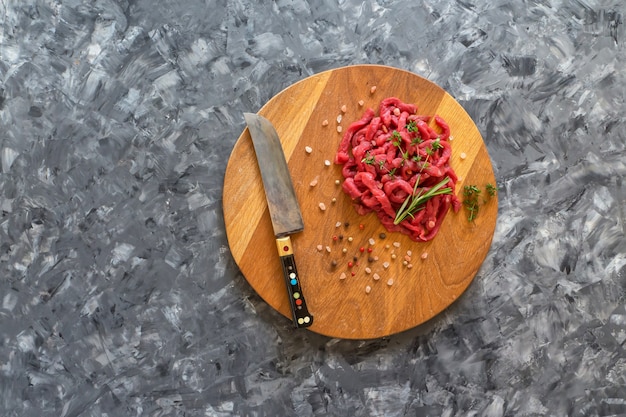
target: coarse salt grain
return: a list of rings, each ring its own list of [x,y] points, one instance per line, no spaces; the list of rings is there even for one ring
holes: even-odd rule
[[[345,272],[342,272],[339,277],[340,280],[344,280],[346,277],[347,276]]]
[[[337,130],[338,133],[341,133],[342,131],[342,126],[337,126],[336,130]]]
[[[460,154],[460,158],[463,160],[466,159],[467,155],[465,152],[463,152]]]
[[[317,245],[317,249],[318,251],[322,251],[323,250],[323,246],[320,244],[321,245]]]
[[[347,253],[347,249],[345,248],[343,248],[342,251],[344,254]]]
[[[380,279],[380,275],[379,275],[376,273],[373,274],[373,279],[377,281]]]
[[[326,167],[331,166],[331,162],[329,160],[325,160],[324,163]]]
[[[364,104],[364,101],[363,100],[359,100],[358,104],[361,108]]]
[[[408,269],[411,269],[413,266],[413,264],[409,263],[407,266]]]
[[[336,228],[340,227],[342,223],[340,222],[336,222],[335,226]]]
[[[331,200],[331,203],[334,203],[332,204],[336,203],[337,199],[333,197]]]
[[[409,256],[412,256],[412,251],[411,250],[407,250],[406,254]]]
[[[368,295],[371,291],[371,288],[369,285],[365,287],[365,291]]]
[[[322,122],[322,126],[326,127],[327,126],[329,125],[329,121],[326,119]]]
[[[324,203],[320,202],[319,205],[320,210],[325,211],[326,209],[326,207]]]
[[[392,259],[396,259],[397,257],[398,256],[394,253],[392,253],[391,256]]]
[[[368,275],[369,274],[372,272],[371,268],[367,267],[366,266],[365,271]]]
[[[317,177],[309,183],[310,187],[315,187],[318,183],[318,179]]]
[[[353,241],[353,237],[349,236],[351,237],[348,237],[348,241],[351,242]]]
[[[373,94],[376,90],[377,87],[376,86],[372,86],[370,89],[370,93]]]
[[[399,248],[400,246],[400,242],[394,242],[393,245],[394,247]]]
[[[390,286],[392,286],[394,284],[394,280],[391,278],[387,281],[387,285]]]
[[[336,120],[338,124],[341,123],[342,119],[342,115],[341,114],[337,116]]]
[[[368,242],[371,246],[375,245],[375,240],[372,238],[370,238]]]
[[[340,185],[341,183],[341,181],[337,179],[336,181],[335,179],[335,185]]]
[[[305,152],[309,154],[312,153],[312,148],[310,146],[306,146],[305,148]]]
[[[341,110],[342,113],[346,113],[347,111],[347,107],[344,103],[344,105],[342,105]]]
[[[331,250],[330,246],[326,246],[326,250],[329,254],[331,251]]]
[[[384,268],[387,269],[388,269],[390,265],[389,262],[384,262],[383,265]]]
[[[422,252],[421,258],[423,259],[427,259],[428,255],[427,251],[426,253],[425,251],[423,254]]]

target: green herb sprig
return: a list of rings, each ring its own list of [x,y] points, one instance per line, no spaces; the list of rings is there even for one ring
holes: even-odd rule
[[[478,186],[474,185],[465,185],[464,188],[463,195],[464,199],[463,201],[463,205],[468,212],[468,221],[473,222],[476,218],[478,214],[481,202],[481,190]],[[489,183],[485,185],[485,189],[489,198],[493,197],[497,194],[498,188],[492,184]],[[482,204],[485,204],[488,200],[482,198]]]
[[[448,187],[444,188],[446,184],[450,181],[450,177],[446,177],[429,190],[424,193],[422,188],[419,193],[416,194],[419,181],[419,175],[414,186],[413,193],[407,197],[398,211],[394,220],[394,224],[396,225],[400,223],[408,217],[414,217],[414,213],[424,208],[424,204],[433,197],[440,195],[451,194],[452,190]]]

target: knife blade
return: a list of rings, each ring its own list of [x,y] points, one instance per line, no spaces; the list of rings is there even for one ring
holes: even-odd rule
[[[277,250],[282,267],[283,275],[289,299],[294,327],[299,328],[309,327],[313,322],[313,316],[309,313],[302,289],[301,281],[296,265],[294,251],[290,236],[303,230],[304,225],[300,209],[280,140],[274,127],[269,120],[257,114],[249,113],[243,113],[250,133],[257,158],[276,241]]]

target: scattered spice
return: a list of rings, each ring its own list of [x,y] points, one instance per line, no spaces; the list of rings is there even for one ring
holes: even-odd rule
[[[329,125],[329,121],[326,119],[322,122],[322,126],[326,127],[327,126]]]
[[[368,275],[369,274],[372,272],[371,268],[367,267],[366,266],[365,271]]]
[[[467,154],[464,152],[463,151],[460,155],[460,159],[464,160],[465,159],[467,158]]]
[[[395,283],[394,282],[393,278],[391,278],[387,281],[387,285],[390,286],[391,286]]]
[[[344,105],[342,105],[341,110],[342,113],[346,113],[347,111],[347,107],[344,103]]]
[[[338,115],[336,119],[336,120],[338,124],[341,123],[342,119],[342,115]]]
[[[386,238],[386,234],[384,233],[380,233],[379,236],[380,239],[384,239]]]
[[[380,279],[380,276],[376,273],[373,274],[373,279],[377,281]]]
[[[365,291],[368,295],[371,291],[371,288],[369,285],[365,287]]]
[[[423,259],[427,259],[428,255],[427,251],[426,253],[425,251],[423,254],[422,252],[421,258]]]
[[[342,272],[339,277],[340,280],[344,280],[347,276],[345,272]]]
[[[325,211],[326,209],[326,207],[324,203],[322,202],[320,202],[319,205],[319,207],[321,211]]]
[[[370,238],[368,242],[371,246],[375,245],[375,240],[372,238]]]
[[[340,180],[335,180],[335,185],[340,185],[341,184]]]
[[[361,108],[364,104],[364,101],[363,100],[359,100],[358,104]]]
[[[341,133],[342,131],[342,126],[337,126],[336,130],[337,130],[338,133]]]
[[[312,152],[312,148],[310,146],[306,146],[305,148],[305,152],[308,154],[311,154]]]
[[[331,162],[329,160],[325,160],[324,163],[326,167],[327,165],[327,167],[331,166]]]
[[[331,250],[330,246],[326,246],[326,250],[329,254],[331,251]]]
[[[374,94],[377,88],[376,86],[372,86],[370,89],[370,94]]]
[[[323,250],[323,246],[320,244],[321,245],[317,245],[317,249],[318,251],[322,251]]]
[[[316,178],[312,180],[309,184],[310,187],[315,187],[318,183],[318,177],[316,177]]]

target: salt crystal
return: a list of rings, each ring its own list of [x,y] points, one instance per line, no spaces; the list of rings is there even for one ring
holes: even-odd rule
[[[311,152],[312,154],[312,148],[310,146],[306,146],[305,149],[306,153],[310,154]]]
[[[319,205],[320,210],[325,211],[326,209],[326,207],[324,203],[320,202]]]
[[[395,281],[391,278],[387,281],[387,285],[390,286],[392,286],[394,282]]]
[[[371,291],[371,287],[370,286],[366,286],[365,289],[365,291],[368,295]]]

